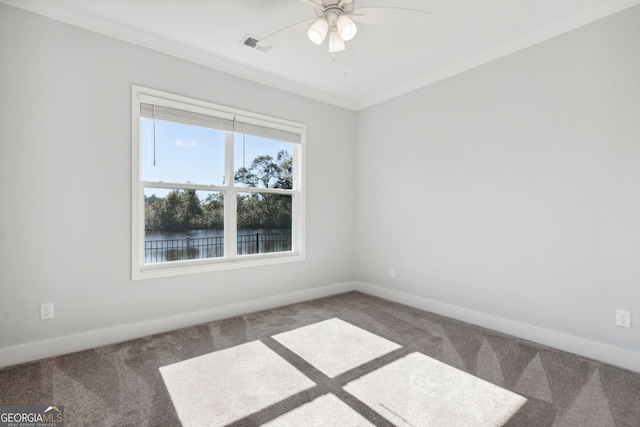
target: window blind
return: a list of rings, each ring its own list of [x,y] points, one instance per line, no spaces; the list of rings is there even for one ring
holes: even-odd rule
[[[234,132],[266,138],[281,141],[295,143],[301,143],[301,134],[287,130],[276,128],[250,123],[243,122],[241,118],[237,118],[234,122]]]
[[[255,119],[239,116],[233,116],[233,119],[189,111],[172,107],[142,102],[140,104],[140,116],[143,117],[209,128],[225,131],[230,131],[276,140],[294,143],[301,143],[302,137],[301,133],[294,130],[284,129],[285,125],[272,124]]]
[[[233,131],[233,120],[226,118],[192,112],[175,108],[145,103],[140,103],[140,115],[144,117],[161,120],[174,122],[226,131]]]

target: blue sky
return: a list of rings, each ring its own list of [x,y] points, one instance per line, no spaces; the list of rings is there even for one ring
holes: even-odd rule
[[[157,181],[183,183],[188,182],[207,185],[224,185],[225,132],[212,129],[155,120],[155,166],[154,162],[154,119],[142,118],[141,122],[142,132],[142,179],[146,181]],[[286,150],[292,154],[292,144],[248,135],[235,134],[234,149],[234,169],[236,170],[243,165],[243,153],[244,163],[249,168],[254,158],[259,155],[268,154],[275,158],[280,150]],[[145,190],[146,195],[153,193],[161,197],[168,193],[158,189]]]

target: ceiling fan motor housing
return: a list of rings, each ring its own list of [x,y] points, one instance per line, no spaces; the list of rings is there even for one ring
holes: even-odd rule
[[[323,6],[318,6],[314,8],[316,15],[320,18],[326,18],[330,25],[335,25],[338,17],[343,14],[347,13],[352,13],[354,10],[354,0],[343,1],[331,0],[323,0]]]
[[[343,9],[337,7],[331,6],[327,8],[326,8],[323,14],[329,24],[330,27],[334,27],[336,24],[337,20],[339,16],[345,13]]]

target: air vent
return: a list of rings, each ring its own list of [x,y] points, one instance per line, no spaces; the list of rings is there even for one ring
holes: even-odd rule
[[[260,40],[254,36],[249,34],[247,34],[241,41],[240,43],[251,48],[258,50],[265,53],[268,52],[271,47],[272,46],[257,46],[260,41]]]

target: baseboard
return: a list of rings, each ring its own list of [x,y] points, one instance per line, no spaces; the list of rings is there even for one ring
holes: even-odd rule
[[[640,372],[640,353],[563,333],[456,306],[363,282],[345,282],[337,284],[330,285],[284,294],[163,318],[146,321],[14,346],[0,349],[0,367],[4,367],[116,343],[199,324],[333,295],[354,290],[487,328],[572,353],[635,371]]]
[[[460,307],[367,283],[355,282],[355,290],[361,292],[462,321],[514,336],[550,347],[634,371],[640,372],[640,353],[606,344],[555,331]]]
[[[252,300],[224,306],[162,318],[66,336],[4,348],[0,348],[0,367],[4,367],[94,348],[182,328],[213,321],[283,306],[355,290],[355,282],[347,282],[338,284],[321,286],[310,289]]]

